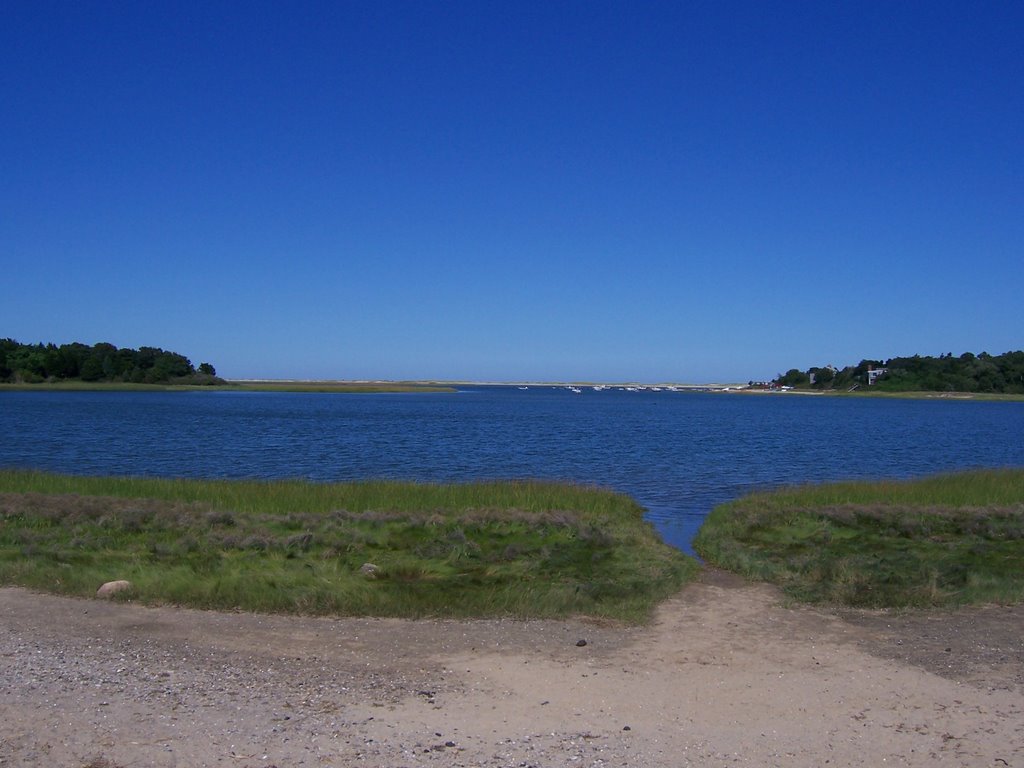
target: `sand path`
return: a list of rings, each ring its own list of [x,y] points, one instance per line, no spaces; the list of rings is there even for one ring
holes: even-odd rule
[[[0,589],[0,765],[73,767],[200,766],[538,766],[1024,766],[1024,609],[990,608],[950,615],[896,616],[781,606],[776,590],[710,571],[704,583],[691,585],[661,607],[652,626],[625,629],[577,621],[419,621],[305,618],[215,613],[51,597],[16,589]]]

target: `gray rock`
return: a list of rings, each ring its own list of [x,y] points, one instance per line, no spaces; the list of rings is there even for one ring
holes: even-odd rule
[[[117,580],[104,583],[97,591],[96,597],[103,598],[110,598],[115,595],[122,592],[128,591],[132,589],[132,584],[126,580]]]
[[[367,579],[377,579],[380,573],[380,567],[374,564],[366,562],[360,567],[360,571]]]

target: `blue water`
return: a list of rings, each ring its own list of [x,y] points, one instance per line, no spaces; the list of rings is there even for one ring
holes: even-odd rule
[[[789,395],[750,396],[704,393],[584,391],[581,395],[555,388],[471,387],[454,394],[397,394],[363,395],[215,392],[176,393],[98,392],[0,392],[0,467],[38,468],[66,473],[248,478],[303,477],[320,481],[377,478],[445,481],[496,478],[544,478],[595,484],[629,493],[648,509],[648,517],[667,541],[687,551],[701,520],[713,506],[754,489],[807,481],[916,476],[954,469],[1024,465],[1024,403],[836,398]]]

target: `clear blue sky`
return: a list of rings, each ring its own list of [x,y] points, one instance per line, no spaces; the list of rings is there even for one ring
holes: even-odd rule
[[[26,342],[107,341],[122,347],[160,346],[215,365],[227,377],[527,380],[747,381],[789,369],[919,353],[1004,352],[1024,345],[1024,2],[328,2],[65,2],[9,0],[0,12],[0,335]]]

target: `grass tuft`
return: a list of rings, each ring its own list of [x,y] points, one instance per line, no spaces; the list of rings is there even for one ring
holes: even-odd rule
[[[866,607],[933,607],[991,602],[1014,603],[1024,600],[1024,470],[1009,469],[946,474],[919,480],[824,484],[793,487],[748,496],[714,509],[699,531],[693,546],[709,562],[757,580],[772,581],[798,600]]]

